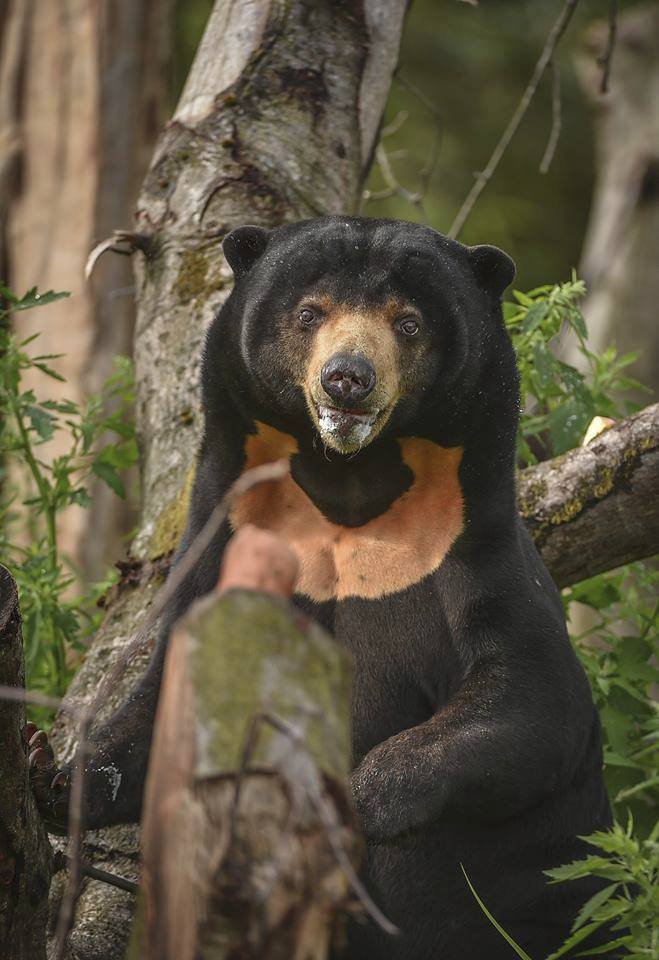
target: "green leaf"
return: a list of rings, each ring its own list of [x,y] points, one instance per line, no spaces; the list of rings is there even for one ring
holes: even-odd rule
[[[28,406],[27,413],[32,427],[36,432],[42,441],[47,441],[53,436],[54,430],[54,418],[45,410],[39,406]]]
[[[546,960],[559,960],[557,959],[564,956],[567,952],[587,938],[590,934],[594,932],[602,925],[600,921],[595,921],[581,928],[568,938],[560,948],[549,956]]]
[[[32,365],[51,378],[57,380],[61,382],[65,382],[65,378],[56,371],[50,367],[46,364],[41,362],[34,362]]]
[[[32,287],[20,300],[14,298],[12,302],[12,311],[24,310],[47,305],[54,302],[70,296],[70,292],[55,292],[50,290],[43,293],[39,293],[36,287]]]
[[[596,910],[619,888],[619,882],[615,882],[605,887],[592,896],[583,906],[577,915],[571,929],[573,932],[582,927],[585,922],[591,919]]]
[[[608,864],[609,862],[608,858],[602,857],[590,856],[581,860],[573,861],[572,863],[549,869],[542,871],[555,882],[559,882],[581,878],[589,875],[599,868]]]
[[[536,375],[538,383],[541,389],[546,389],[552,381],[557,367],[556,361],[544,342],[540,340],[533,344],[533,353],[534,371]]]
[[[630,943],[633,938],[629,935],[627,935],[610,942],[605,945],[600,945],[591,949],[579,952],[576,956],[580,957],[593,956],[598,957],[602,954],[608,953],[615,949]]]
[[[536,330],[542,323],[545,319],[549,311],[549,305],[546,301],[534,302],[529,308],[521,326],[521,333],[527,335]]]
[[[15,304],[19,302],[19,299],[9,288],[2,284],[0,284],[0,297],[6,300],[10,303]]]
[[[125,499],[126,493],[124,485],[117,471],[116,467],[97,458],[92,462],[92,471],[110,487],[120,498]]]
[[[517,302],[523,306],[531,307],[534,302],[531,297],[526,294],[522,292],[517,290],[513,290],[512,293]]]
[[[471,892],[485,915],[499,933],[509,944],[521,960],[531,960],[530,956],[523,950],[494,918],[478,895],[469,878],[463,865],[459,864]]]
[[[581,314],[580,310],[575,310],[570,313],[569,322],[570,324],[582,340],[586,340],[588,335],[586,324],[582,314]]]

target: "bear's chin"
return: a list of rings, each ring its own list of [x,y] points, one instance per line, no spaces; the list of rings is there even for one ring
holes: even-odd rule
[[[357,452],[371,441],[379,431],[379,410],[359,413],[322,404],[318,404],[316,409],[317,427],[319,433],[324,444],[340,453],[349,454]]]

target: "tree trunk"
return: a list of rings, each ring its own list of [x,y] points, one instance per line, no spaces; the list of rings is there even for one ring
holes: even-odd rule
[[[265,0],[235,4],[217,1],[175,115],[160,139],[138,205],[136,229],[147,256],[138,255],[138,310],[135,343],[139,425],[143,456],[143,498],[141,523],[133,547],[134,565],[125,565],[121,584],[108,601],[108,613],[68,696],[75,705],[92,696],[100,678],[130,642],[163,577],[162,557],[170,555],[185,525],[186,495],[199,436],[198,373],[203,330],[230,290],[230,275],[221,257],[220,238],[231,228],[251,221],[269,226],[303,217],[354,211],[371,160],[398,50],[407,0],[364,0],[364,4],[336,3],[331,0]],[[71,957],[105,960],[122,956],[130,896],[88,883],[80,902],[70,950]],[[122,826],[89,834],[85,856],[124,876],[134,875],[135,831]],[[70,757],[76,739],[75,724],[61,714],[54,728],[53,743],[61,758]],[[134,663],[107,706],[108,711],[122,699],[144,663]],[[56,909],[63,883],[59,877],[53,885],[53,904]]]
[[[589,347],[597,354],[614,342],[621,353],[639,352],[639,358],[631,369],[634,376],[655,392],[659,391],[659,324],[656,316],[659,299],[659,272],[656,268],[659,245],[659,7],[648,4],[625,12],[619,19],[608,93],[601,93],[601,59],[608,40],[608,26],[603,23],[593,25],[585,36],[585,49],[576,62],[582,85],[594,108],[596,132],[596,183],[580,269],[590,291],[583,310],[589,327]],[[567,358],[572,362],[579,360],[575,347]]]
[[[0,860],[0,956],[5,960],[44,960],[46,953],[46,924],[48,908],[48,888],[51,874],[52,856],[45,830],[35,806],[29,783],[26,752],[21,733],[25,723],[25,709],[23,703],[0,701]],[[24,663],[20,615],[16,585],[8,570],[0,565],[0,684],[19,688],[24,686]]]
[[[89,391],[96,391],[112,370],[112,358],[118,354],[130,354],[134,320],[133,279],[127,258],[105,258],[88,285],[84,279],[84,263],[92,245],[129,221],[153,146],[166,114],[167,78],[173,0],[60,0],[53,2],[9,1],[5,12],[0,64],[0,258],[3,279],[21,295],[30,287],[71,291],[72,296],[51,306],[45,329],[41,315],[18,313],[14,323],[22,336],[40,331],[39,352],[65,355],[55,364],[67,383],[48,382],[49,396],[82,401]],[[64,553],[76,558],[89,580],[103,578],[107,565],[120,554],[122,534],[133,524],[130,516],[111,490],[98,482],[91,511],[71,507],[62,518],[59,531]],[[25,384],[39,394],[44,388],[44,377],[28,373]],[[62,433],[49,444],[49,455],[56,456],[67,439]]]

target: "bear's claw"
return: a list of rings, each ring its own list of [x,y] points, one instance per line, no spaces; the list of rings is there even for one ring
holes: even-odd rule
[[[28,751],[28,763],[31,788],[40,814],[51,833],[65,833],[68,809],[70,779],[67,770],[60,770],[55,761],[55,756],[45,731],[41,730],[33,723],[27,723],[21,732]]]

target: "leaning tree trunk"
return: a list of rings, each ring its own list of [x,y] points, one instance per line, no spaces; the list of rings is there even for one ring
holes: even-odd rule
[[[590,289],[584,310],[589,329],[589,345],[596,354],[614,342],[622,353],[639,351],[639,358],[631,369],[636,377],[655,392],[659,390],[659,325],[657,315],[659,296],[659,272],[656,268],[659,245],[659,7],[647,4],[626,12],[619,19],[608,92],[602,94],[600,59],[607,45],[608,29],[604,23],[594,24],[585,35],[585,49],[576,61],[581,83],[594,108],[596,132],[596,184],[580,270]],[[578,360],[576,349],[571,349],[570,361]]]
[[[72,297],[52,305],[45,329],[42,317],[28,312],[16,315],[13,322],[22,336],[40,332],[39,353],[63,354],[57,365],[66,383],[48,383],[49,396],[81,401],[90,391],[96,391],[111,372],[116,354],[130,354],[134,320],[133,279],[127,258],[109,258],[100,265],[89,285],[84,282],[84,266],[90,247],[130,217],[166,112],[168,95],[167,71],[174,0],[63,0],[39,2],[8,0],[0,13],[0,276],[21,296],[30,287],[71,291]],[[73,506],[63,515],[59,533],[64,552],[75,557],[88,580],[100,579],[121,548],[121,537],[134,521],[106,485],[97,482],[90,511]],[[39,393],[44,389],[44,377],[28,370],[23,384]],[[51,457],[61,453],[67,435],[56,435],[48,446]]]
[[[407,0],[365,0],[360,4],[299,0],[275,0],[236,4],[217,1],[175,115],[162,134],[139,201],[134,241],[147,255],[137,254],[138,278],[135,348],[139,426],[143,457],[143,498],[141,522],[124,578],[109,601],[108,615],[70,691],[70,700],[78,705],[92,696],[109,664],[124,651],[162,580],[164,562],[176,545],[185,520],[187,490],[201,425],[198,396],[199,356],[204,329],[230,290],[230,276],[221,256],[220,239],[231,228],[250,221],[269,226],[304,217],[354,211],[371,160],[398,50]],[[88,882],[79,903],[77,924],[71,938],[71,956],[106,960],[122,956],[131,904],[126,894]],[[136,831],[117,826],[88,835],[84,856],[127,877],[136,873]],[[60,756],[70,756],[76,738],[75,724],[60,714],[53,739]],[[143,663],[135,663],[107,706],[108,710],[122,699]],[[53,888],[53,907],[61,896],[62,880],[58,878]]]

